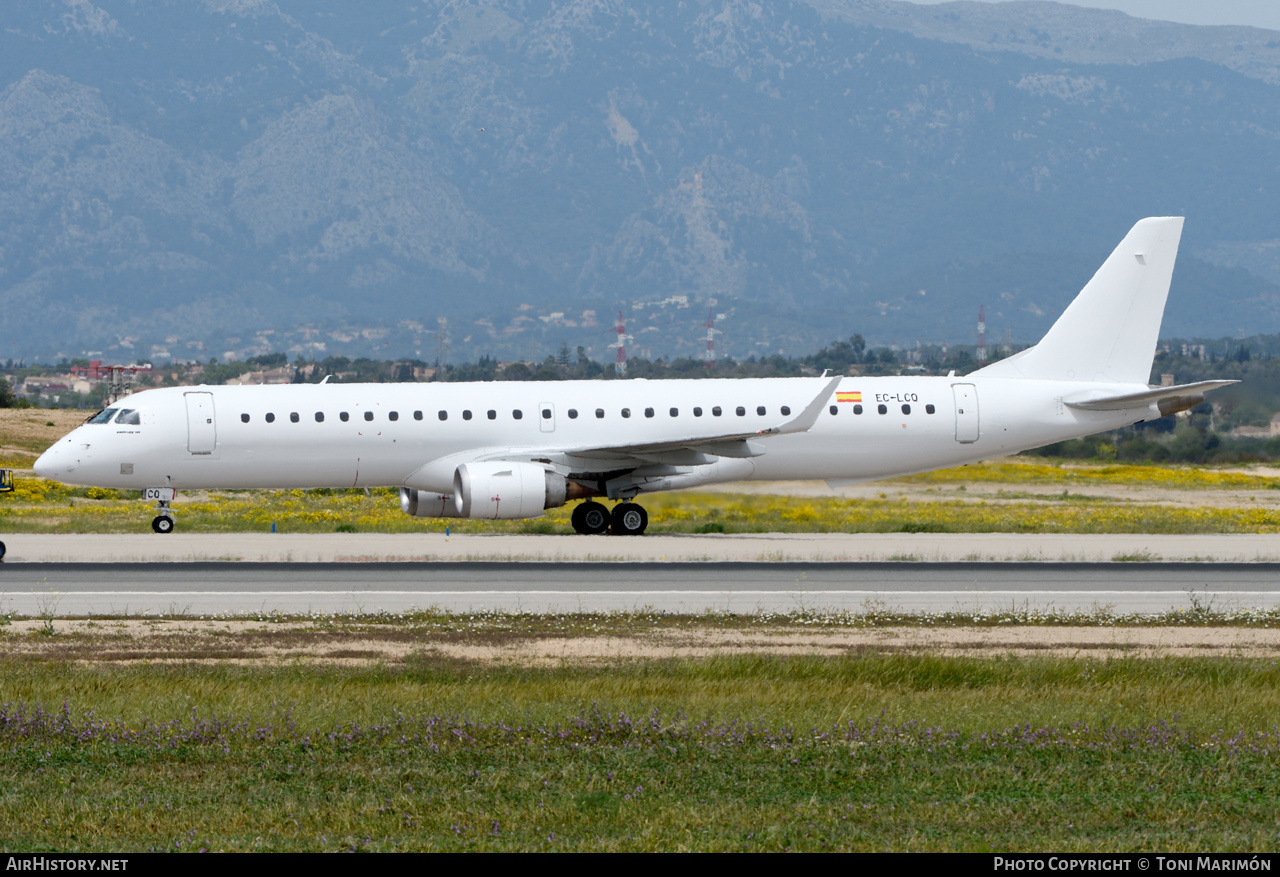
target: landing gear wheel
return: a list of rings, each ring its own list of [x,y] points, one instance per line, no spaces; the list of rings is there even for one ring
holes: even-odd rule
[[[577,533],[587,535],[596,535],[606,532],[610,525],[610,516],[606,507],[599,503],[592,501],[587,501],[576,507],[570,517],[574,528]]]
[[[6,547],[4,543],[0,541],[0,560],[3,560],[6,552]]]
[[[638,504],[628,502],[617,505],[612,512],[611,531],[614,535],[642,535],[647,527],[648,519],[647,512]]]
[[[173,532],[175,527],[175,523],[172,517],[165,515],[157,515],[152,522],[152,528],[154,532],[161,534],[167,534]]]

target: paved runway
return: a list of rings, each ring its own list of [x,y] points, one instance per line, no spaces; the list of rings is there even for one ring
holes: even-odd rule
[[[859,611],[871,606],[915,612],[1020,608],[1074,610],[1106,606],[1119,613],[1152,612],[1209,604],[1216,608],[1269,608],[1280,606],[1280,564],[1274,563],[650,563],[550,562],[300,563],[29,563],[0,565],[0,612],[31,616],[75,616],[94,615],[391,612],[431,608],[458,611],[592,612],[647,609],[672,612]]]
[[[425,531],[411,534],[353,533],[305,534],[239,533],[15,534],[2,537],[8,549],[3,565],[63,562],[143,562],[248,561],[252,562],[397,561],[615,561],[622,562],[733,561],[855,562],[912,560],[925,562],[980,561],[1100,562],[1123,558],[1159,561],[1280,562],[1280,535],[1260,534],[815,533],[705,534],[647,534],[641,538],[552,534],[452,534]]]

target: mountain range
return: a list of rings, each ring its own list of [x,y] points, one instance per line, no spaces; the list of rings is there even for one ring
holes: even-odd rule
[[[10,0],[0,31],[0,359],[101,353],[105,358],[186,358],[280,350],[409,356],[544,358],[562,343],[603,355],[619,310],[633,346],[653,356],[701,355],[710,311],[722,354],[797,353],[858,332],[872,343],[972,342],[979,304],[993,336],[1033,343],[1138,217],[1168,213],[1189,217],[1163,333],[1187,337],[1280,332],[1280,33],[1252,28],[1175,25],[1053,3],[948,3],[931,7],[889,0],[650,2],[418,2],[414,0]]]

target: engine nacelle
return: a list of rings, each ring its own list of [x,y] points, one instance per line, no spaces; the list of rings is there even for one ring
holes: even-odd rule
[[[400,500],[402,511],[411,516],[430,518],[455,518],[459,516],[453,495],[402,487],[400,491]]]
[[[565,477],[532,463],[508,462],[474,462],[461,465],[455,470],[453,494],[458,515],[465,518],[510,519],[537,517],[546,509],[564,505],[570,493],[570,485]]]

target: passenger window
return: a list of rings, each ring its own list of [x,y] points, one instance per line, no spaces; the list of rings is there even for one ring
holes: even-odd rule
[[[653,408],[647,407],[644,412],[646,418],[650,418],[654,417],[655,413]]]
[[[290,412],[290,421],[294,423],[299,422],[300,418],[298,412]]]
[[[512,415],[513,419],[518,420],[522,419],[522,411],[518,409],[512,411]]]
[[[860,404],[855,404],[853,408],[853,413],[856,415],[861,415],[863,412],[863,406]]]
[[[118,409],[112,408],[108,408],[101,411],[86,421],[88,424],[102,424],[109,423],[116,414]]]
[[[909,415],[911,412],[911,408],[909,404],[903,404],[901,407],[902,413],[905,415]]]
[[[745,416],[746,410],[744,406],[738,406],[735,410],[736,416]]]
[[[678,409],[673,407],[669,411],[669,415],[674,418],[678,416]]]
[[[936,410],[934,404],[926,404],[925,409],[927,414],[934,414]]]
[[[364,419],[367,421],[371,421],[374,419],[374,415],[372,411],[365,411],[364,414]]]
[[[349,422],[349,413],[344,411],[339,413],[339,417],[340,421],[345,422]]]
[[[569,419],[577,419],[578,415],[578,411],[572,408],[567,411]]]
[[[250,422],[250,415],[246,413],[241,413],[241,420],[244,424]]]
[[[469,410],[463,410],[462,415],[464,421],[470,421],[472,418],[472,412]]]
[[[390,411],[387,418],[391,421],[397,421],[399,416],[397,411]]]
[[[694,407],[692,410],[693,415],[696,417],[700,417],[703,415],[703,411],[701,407]]]
[[[624,418],[630,418],[631,412],[629,408],[623,408],[621,411],[621,416]]]
[[[488,410],[486,415],[489,420],[495,420],[497,415],[496,414],[496,410],[491,409]]]
[[[314,416],[317,423],[321,423],[325,421],[325,416],[323,412],[316,412]]]
[[[268,412],[264,418],[267,423],[271,423],[275,421],[275,417],[274,413]]]
[[[718,417],[722,415],[722,410],[720,406],[714,406],[712,409],[712,415]]]
[[[548,420],[552,419],[552,412],[550,408],[545,408],[541,410],[541,415],[544,420]]]
[[[444,410],[439,410],[438,413],[438,419],[441,421],[446,421],[448,418],[448,413]]]
[[[129,425],[140,425],[140,416],[138,411],[133,409],[123,409],[115,420],[116,424]]]
[[[887,413],[887,406],[883,404],[879,404],[877,408],[879,414],[883,415]]]
[[[790,406],[781,406],[780,411],[783,416],[789,416],[791,412]]]
[[[838,406],[833,404],[829,406],[829,410],[831,415],[838,415]]]
[[[756,410],[758,416],[762,416],[766,415],[766,406],[758,406]]]
[[[599,419],[603,419],[605,415],[604,410],[598,408],[595,412],[595,416]]]
[[[414,410],[413,416],[416,421],[420,421],[423,420],[423,412],[420,410]],[[444,417],[440,419],[445,419]]]

